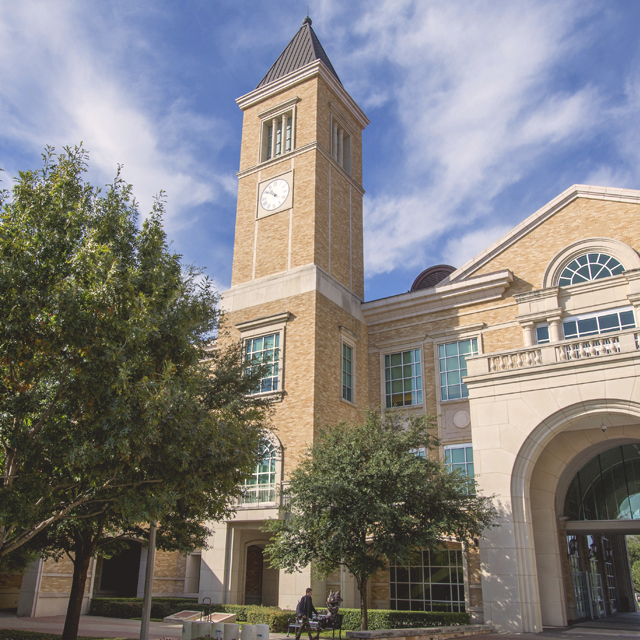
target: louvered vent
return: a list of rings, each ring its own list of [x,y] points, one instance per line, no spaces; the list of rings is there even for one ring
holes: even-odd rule
[[[419,275],[414,282],[410,290],[410,291],[414,291],[431,288],[435,286],[454,271],[455,271],[455,267],[448,265],[437,265],[428,268]]]

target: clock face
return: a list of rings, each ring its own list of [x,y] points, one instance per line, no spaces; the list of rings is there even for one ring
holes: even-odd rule
[[[290,188],[288,182],[281,177],[270,182],[263,190],[260,200],[261,207],[267,211],[273,211],[282,205],[288,197]]]

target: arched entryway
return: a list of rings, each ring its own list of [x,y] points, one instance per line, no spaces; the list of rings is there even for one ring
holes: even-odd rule
[[[94,595],[98,597],[111,597],[128,598],[137,596],[137,591],[142,547],[140,543],[132,541],[123,544],[122,551],[110,558],[98,558],[96,565],[96,577],[94,585]]]
[[[520,593],[528,593],[532,603],[531,612],[539,617],[539,625],[563,626],[576,619],[609,614],[624,607],[635,608],[628,573],[623,566],[625,558],[624,534],[640,532],[640,520],[621,518],[618,510],[615,518],[604,520],[573,520],[565,512],[565,499],[571,488],[575,495],[574,477],[586,465],[599,465],[626,446],[640,444],[640,408],[627,402],[617,406],[615,401],[592,400],[567,408],[549,417],[527,438],[518,455],[512,474],[512,496],[515,538],[521,542],[516,549]],[[582,592],[574,588],[573,580],[579,580],[577,572],[582,572],[584,580],[590,581]],[[606,464],[605,474],[618,473],[620,468]],[[592,587],[597,590],[600,581],[600,593],[593,593]],[[612,495],[619,495],[619,486]]]

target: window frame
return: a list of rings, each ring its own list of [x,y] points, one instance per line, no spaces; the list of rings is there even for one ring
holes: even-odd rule
[[[472,357],[483,354],[481,335],[477,333],[472,334],[463,334],[447,336],[448,339],[439,341],[434,343],[434,354],[436,374],[436,381],[438,402],[442,404],[458,402],[468,402],[468,396],[461,395],[459,398],[451,398],[443,399],[442,394],[442,372],[440,369],[440,346],[445,347],[451,344],[476,340],[477,353],[463,354]],[[460,378],[461,394],[462,392],[462,385],[466,386],[462,381],[462,375]],[[450,373],[445,370],[445,374]]]
[[[277,353],[278,357],[271,362],[269,366],[277,367],[277,372],[275,375],[265,376],[260,379],[261,387],[263,381],[270,378],[273,382],[275,378],[276,389],[272,388],[264,391],[249,392],[251,396],[260,396],[279,392],[283,389],[277,387],[282,387],[281,364],[282,359],[281,354],[282,353],[280,344],[282,336],[280,331],[274,331],[262,335],[258,335],[250,337],[246,337],[243,339],[245,363],[249,362],[246,347],[248,343],[258,340],[264,340],[271,337],[274,337],[274,345],[271,350]],[[267,364],[264,359],[260,359],[256,366]],[[254,364],[244,364],[247,369],[251,368]],[[259,353],[263,353],[267,350],[262,348]],[[257,353],[254,350],[253,354]]]
[[[286,331],[286,325],[291,316],[290,312],[286,312],[281,314],[260,318],[254,320],[238,323],[234,326],[240,331],[241,340],[243,345],[242,356],[244,360],[246,354],[245,347],[246,341],[270,335],[279,334],[279,356],[278,365],[279,389],[274,391],[273,390],[248,394],[248,397],[254,397],[267,398],[273,401],[282,401],[285,391],[285,367]]]
[[[259,490],[257,490],[258,499],[254,501],[245,501],[244,496],[239,497],[238,507],[244,509],[279,508],[279,498],[282,481],[283,463],[283,448],[281,442],[274,433],[267,431],[265,433],[263,441],[273,448],[274,455],[273,458],[275,462],[273,472],[269,471],[269,475],[273,474],[274,482],[261,485],[257,482],[253,485],[247,485],[246,481],[242,486],[244,490],[247,486],[249,488],[262,486],[272,488],[264,490],[273,491],[273,500],[265,500],[261,501],[259,498]],[[256,470],[252,473],[251,477],[256,477],[260,475],[259,467],[260,461],[256,463]]]
[[[574,257],[563,266],[558,275],[558,286],[563,288],[581,284],[587,284],[599,280],[612,277],[623,274],[626,270],[623,263],[616,257],[607,252],[594,250],[590,251],[586,251]],[[587,279],[581,274],[577,272],[586,266],[591,275],[591,264],[600,265],[600,270],[595,278],[590,277]],[[571,276],[564,275],[575,261],[579,263],[578,269],[571,269]],[[591,262],[588,257],[594,255],[598,256],[597,262]],[[573,278],[577,276],[585,279],[580,282],[572,282]],[[598,277],[605,268],[609,271],[608,275]],[[618,263],[612,267],[607,266],[610,259]],[[606,262],[599,262],[600,256],[606,256]],[[580,259],[586,259],[585,264],[580,263]],[[611,272],[620,269],[617,274]],[[571,280],[568,282],[563,282],[563,280]]]
[[[425,400],[424,369],[424,352],[422,344],[418,345],[404,345],[393,350],[388,350],[381,353],[381,387],[382,399],[381,404],[384,411],[395,410],[406,410],[416,407],[420,407],[424,408]],[[411,351],[420,353],[420,361],[419,365],[420,371],[419,375],[421,383],[421,388],[415,391],[421,393],[421,400],[414,404],[404,404],[401,406],[387,406],[386,379],[386,358],[394,355],[403,354]],[[415,374],[414,378],[419,377]],[[406,380],[403,376],[402,381]],[[390,398],[393,394],[394,393],[390,393]]]
[[[468,489],[467,491],[469,495],[475,495],[475,460],[472,442],[463,442],[465,443],[449,444],[443,446],[443,460],[446,466],[453,470],[455,465],[460,469],[460,463],[454,463],[452,460],[447,463],[447,453],[456,450],[464,449],[465,453],[464,470],[467,477],[472,480],[469,484],[473,484],[474,490],[472,494]],[[467,458],[467,450],[471,449],[472,458],[470,462]],[[471,477],[468,472],[468,468],[471,463],[474,472]]]
[[[572,316],[567,316],[562,318],[562,340],[579,340],[604,336],[622,331],[634,329],[638,327],[635,309],[631,304],[626,306],[607,309],[589,313]],[[622,328],[622,323],[619,324],[621,328],[607,331],[601,331],[580,335],[578,328],[578,322],[594,318],[598,318],[610,315],[617,314],[625,313],[630,312],[633,314],[634,326],[630,327]],[[565,325],[571,322],[576,322],[576,328],[578,331],[575,336],[566,337],[565,332]],[[598,322],[598,330],[600,328]]]
[[[354,340],[345,335],[343,331],[341,331],[340,348],[340,400],[354,406],[357,404],[356,397],[356,345]],[[351,349],[351,388],[351,399],[345,398],[344,395],[344,377],[345,373],[344,368],[344,347],[346,346]]]
[[[270,162],[275,162],[284,158],[295,151],[296,145],[297,102],[301,100],[297,96],[258,114],[260,121],[258,155],[258,164]],[[268,149],[269,136],[268,133],[272,125],[273,119],[282,119],[286,114],[291,124],[291,149],[282,151],[274,157],[268,157],[270,149]],[[281,139],[281,144],[286,141],[286,129],[283,133],[284,139]]]
[[[330,136],[329,153],[334,162],[350,176],[352,176],[353,170],[353,148],[354,132],[351,126],[347,124],[346,120],[342,115],[338,113],[334,105],[331,105],[330,118]],[[336,146],[336,142],[334,132],[334,128],[336,131],[340,128],[343,132],[343,143],[342,164],[339,159],[339,150]]]

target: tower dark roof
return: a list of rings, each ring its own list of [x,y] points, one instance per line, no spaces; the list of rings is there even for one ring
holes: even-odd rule
[[[339,78],[315,33],[311,26],[311,19],[307,16],[304,20],[302,26],[257,86],[259,88],[269,84],[316,60],[321,60],[340,83]]]

